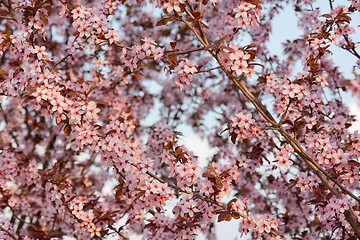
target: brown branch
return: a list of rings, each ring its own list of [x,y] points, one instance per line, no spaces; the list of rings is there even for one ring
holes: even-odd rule
[[[283,121],[284,121],[290,106],[292,102],[291,99],[290,99],[288,104],[284,112],[281,117],[278,125],[282,125]]]
[[[192,18],[194,19],[194,24],[196,24],[199,30],[204,41],[208,46],[209,44],[209,43],[205,33],[202,26],[201,18],[196,18],[191,14],[187,8],[185,8],[185,12]],[[191,3],[187,0],[186,1],[186,2],[189,7],[192,13],[193,11],[194,13],[194,8],[193,10]],[[200,13],[201,15],[201,11],[200,9]]]
[[[204,50],[204,47],[198,47],[200,48],[196,48],[182,51],[166,51],[163,53],[168,53],[175,54],[179,55],[186,54],[190,53]]]
[[[208,69],[204,70],[200,70],[200,71],[194,73],[194,74],[203,73],[208,73],[214,70],[221,69],[221,66],[217,66],[219,67],[215,67]]]
[[[72,55],[70,52],[69,54],[68,54],[57,62],[58,63],[54,64],[53,68],[55,68],[60,64],[66,60],[66,59]]]
[[[0,19],[3,19],[12,20],[16,22],[18,21],[16,19],[15,20],[13,16],[9,17],[11,16],[0,15]]]
[[[242,81],[238,81],[233,74],[222,65],[219,54],[209,48],[208,51],[215,59],[219,63],[222,68],[224,72],[228,77],[238,88],[246,97],[253,105],[256,109],[274,129],[279,132],[294,149],[297,154],[301,157],[309,167],[314,174],[316,174],[329,191],[331,191],[337,198],[341,198],[341,194],[332,186],[328,179],[332,181],[341,188],[340,189],[359,202],[359,198],[357,197],[333,178],[323,169],[321,167],[302,147],[298,141],[291,137],[291,135],[279,124],[276,121],[272,115],[267,109],[249,90]],[[360,224],[357,220],[357,218],[352,211],[348,211],[345,215],[348,222],[349,222],[358,238],[360,239]],[[195,29],[185,20],[181,19],[192,31],[206,49],[207,45],[201,37],[197,33]]]
[[[195,28],[187,21],[181,17],[181,21],[185,23],[185,25],[187,25],[195,35],[198,40],[205,48],[208,46],[202,37],[200,37],[198,33],[197,33]]]
[[[346,42],[348,47],[343,48],[355,56],[359,59],[360,59],[360,54],[356,51],[355,44],[351,43],[349,39],[347,34],[343,34],[343,36]]]
[[[357,219],[357,217],[352,210],[353,209],[348,209],[350,210],[345,210],[344,214],[346,218],[346,219],[350,224],[355,233],[359,240],[360,238],[360,225]]]

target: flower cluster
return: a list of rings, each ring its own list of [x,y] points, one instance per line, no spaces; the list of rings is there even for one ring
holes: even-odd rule
[[[260,130],[258,126],[253,118],[251,113],[247,113],[239,112],[235,117],[231,118],[231,121],[228,126],[232,140],[234,139],[235,140],[236,139],[240,141],[251,138],[252,137],[260,134]]]
[[[259,25],[260,19],[260,11],[259,7],[251,3],[247,2],[240,2],[240,3],[234,10],[235,14],[235,18],[237,22],[237,27],[240,28],[245,29],[249,26],[255,26]]]
[[[309,176],[303,173],[301,173],[297,176],[296,181],[296,186],[300,191],[301,192],[306,193],[310,191],[314,188],[319,184],[319,180],[314,176]]]
[[[175,215],[176,216],[180,216],[184,218],[190,217],[188,218],[193,218],[195,214],[199,212],[199,210],[197,207],[198,203],[197,202],[193,200],[193,198],[192,194],[183,194],[183,195],[180,202],[179,201],[175,207],[174,206],[173,212]]]
[[[164,3],[164,6],[167,12],[170,13],[173,11],[178,12],[182,11],[181,10],[180,4],[181,5],[182,3],[183,5],[185,1],[183,0],[169,0],[171,1],[166,1],[166,3]]]
[[[224,49],[221,53],[221,60],[225,67],[230,70],[234,72],[235,74],[239,76],[242,74],[250,75],[253,71],[253,67],[248,63],[253,59],[253,56],[252,56],[243,49],[238,47],[232,47],[228,48],[224,48]]]
[[[172,70],[170,70],[166,73],[169,75],[174,73],[175,83],[180,89],[181,90],[183,90],[185,86],[187,86],[193,81],[194,75],[198,71],[194,63],[191,62],[187,59],[182,59],[184,60],[179,61],[178,65]]]
[[[279,220],[267,214],[255,216],[250,216],[246,219],[243,219],[239,229],[240,233],[245,234],[250,232],[250,230],[254,230],[254,237],[259,238],[262,236],[266,236],[270,239],[276,239],[276,237],[272,237],[271,232],[271,231],[275,230],[276,231],[279,227],[280,223]]]
[[[148,143],[147,143],[150,156],[157,156],[161,154],[164,148],[168,143],[173,141],[175,136],[175,133],[174,133],[172,128],[166,124],[162,123],[157,123],[150,133],[149,139]]]
[[[18,174],[17,162],[16,159],[18,158],[14,152],[13,152],[6,151],[1,154],[2,160],[2,169],[1,167],[0,172],[1,176],[3,176],[1,180],[1,185],[2,187],[6,185],[6,181],[13,180]]]
[[[276,161],[276,165],[283,171],[287,171],[288,169],[293,163],[290,158],[291,158],[292,151],[293,151],[291,147],[287,146],[286,146],[284,147],[283,147],[279,150],[274,150],[274,153]]]
[[[106,30],[106,25],[107,21],[105,17],[105,15],[99,16],[94,16],[93,10],[91,9],[86,8],[82,6],[80,6],[75,8],[71,11],[73,20],[75,21],[71,25],[76,29],[78,33],[80,38],[88,38],[92,35],[99,34]]]
[[[40,46],[42,47],[35,45],[34,47],[30,49],[30,52],[36,55],[36,56],[38,60],[49,61],[50,59],[47,52],[46,51],[46,47],[44,46]]]
[[[134,69],[138,68],[138,64],[140,61],[145,59],[149,57],[153,58],[156,61],[161,61],[163,57],[163,49],[159,47],[157,47],[157,45],[154,40],[148,37],[144,37],[146,38],[142,39],[143,43],[142,45],[134,45],[128,50],[125,48],[122,49],[121,57],[126,66],[130,68],[131,71],[134,71]]]

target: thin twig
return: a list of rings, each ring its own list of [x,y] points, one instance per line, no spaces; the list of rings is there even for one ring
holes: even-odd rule
[[[54,68],[55,68],[60,64],[66,60],[66,59],[72,55],[70,52],[69,54],[68,54],[56,63],[53,67]]]
[[[194,74],[203,73],[207,73],[212,71],[215,70],[221,69],[221,66],[216,66],[218,67],[214,67],[209,69],[199,71],[194,73]]]
[[[278,125],[282,125],[283,121],[284,121],[287,114],[287,113],[292,101],[290,100],[292,99],[290,99],[288,104],[284,112],[281,117],[280,121],[279,121]]]
[[[166,51],[163,53],[170,53],[179,55],[191,53],[204,50],[204,47],[199,47],[197,48],[192,49],[181,51],[174,51],[168,50],[170,51]]]
[[[0,224],[0,230],[4,232],[10,237],[15,240],[20,240],[20,238],[18,238],[7,230],[2,226]]]

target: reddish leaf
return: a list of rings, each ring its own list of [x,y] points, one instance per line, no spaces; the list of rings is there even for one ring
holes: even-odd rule
[[[176,53],[171,53],[173,54],[168,54],[167,53],[166,58],[170,65],[175,66],[179,65],[178,64],[177,55]]]
[[[231,141],[234,145],[236,142],[237,134],[233,133],[231,133]]]
[[[295,186],[299,180],[297,177],[294,181],[294,179],[290,179],[290,184],[288,188],[286,189],[289,190]]]
[[[156,26],[160,26],[165,25],[172,19],[168,17],[169,18],[164,18],[160,20],[156,23]]]
[[[332,16],[329,14],[324,14],[319,17],[324,17],[330,19],[332,19]]]
[[[233,198],[233,199],[229,201],[227,205],[227,209],[230,210],[232,205],[232,204],[237,202],[237,198]]]
[[[71,125],[67,124],[64,128],[64,130],[63,130],[65,135],[69,136],[72,130]]]
[[[228,212],[223,212],[219,214],[218,218],[218,222],[226,221],[230,221],[232,218],[231,214]]]
[[[203,16],[202,15],[200,12],[193,12],[192,14],[195,19],[197,19]]]
[[[235,212],[231,212],[231,214],[232,218],[237,219],[239,219],[241,217],[240,214],[241,213]]]
[[[208,165],[207,169],[214,173],[215,175],[216,173],[216,171],[214,167],[210,165]]]
[[[7,77],[8,76],[8,72],[7,72],[4,70],[0,69],[0,77]]]
[[[177,42],[170,42],[170,44],[173,50],[174,50],[177,44]]]
[[[223,184],[221,178],[220,177],[216,177],[215,182],[215,187],[220,190],[223,188]]]
[[[213,174],[206,172],[205,171],[202,175],[202,177],[207,178],[214,178],[215,176]]]
[[[360,163],[354,160],[349,160],[348,163],[351,167],[352,166],[359,167],[360,169]]]

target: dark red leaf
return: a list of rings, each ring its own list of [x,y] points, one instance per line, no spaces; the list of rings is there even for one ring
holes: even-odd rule
[[[160,20],[156,23],[156,26],[160,26],[165,25],[172,19],[170,18],[164,18]]]
[[[170,45],[172,48],[174,50],[177,44],[177,42],[170,42]]]
[[[219,214],[218,218],[218,222],[226,221],[230,221],[232,218],[231,214],[228,212],[223,212]]]

